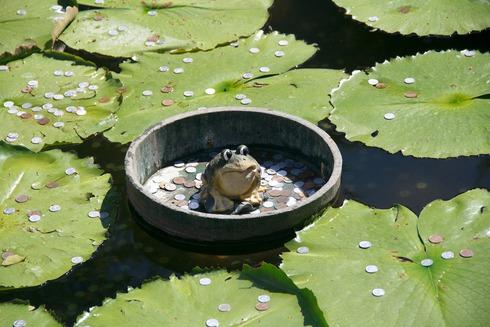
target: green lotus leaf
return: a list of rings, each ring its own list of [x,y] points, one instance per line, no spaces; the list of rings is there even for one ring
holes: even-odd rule
[[[490,263],[490,191],[475,188],[448,201],[436,200],[425,207],[419,217],[403,206],[396,206],[390,209],[373,209],[354,201],[346,201],[341,208],[327,209],[323,217],[302,231],[298,232],[296,240],[286,244],[292,252],[283,254],[282,268],[298,287],[308,288],[315,294],[319,306],[325,313],[330,325],[341,326],[486,326],[490,318],[488,308],[490,304],[488,276]],[[465,249],[473,250],[473,257],[463,257],[458,253]],[[371,246],[364,244],[360,241],[369,241]],[[452,254],[453,259],[442,259]]]
[[[206,50],[211,49],[219,45],[251,34],[258,29],[266,22],[268,15],[267,8],[272,5],[272,0],[204,0],[200,1],[182,0],[172,1],[147,1],[146,3],[138,1],[108,1],[101,5],[114,9],[89,10],[81,12],[60,37],[62,41],[72,48],[110,56],[129,57],[139,52],[146,51],[164,51],[178,49],[197,49]]]
[[[254,36],[241,40],[235,44],[217,48],[207,52],[201,52],[181,54],[170,54],[146,53],[140,57],[137,63],[125,63],[121,65],[122,71],[118,77],[127,88],[115,127],[104,134],[112,141],[123,143],[130,142],[148,127],[170,116],[204,107],[231,106],[260,106],[279,110],[303,117],[313,122],[317,122],[326,116],[331,109],[327,94],[345,75],[341,70],[309,69],[288,70],[304,62],[316,52],[315,47],[296,40],[292,35],[283,35],[275,33],[264,35],[260,32]],[[246,100],[235,98],[240,94],[246,96]],[[182,69],[184,73],[175,73],[176,69]],[[184,96],[189,91],[193,92],[192,96]]]
[[[2,264],[0,266],[0,289],[29,287],[39,285],[49,280],[55,279],[66,273],[75,265],[88,259],[101,243],[105,240],[107,228],[111,218],[112,205],[106,195],[110,187],[110,175],[104,173],[93,164],[91,159],[78,159],[75,155],[55,150],[37,153],[0,142],[0,248]],[[18,256],[23,260],[10,260],[10,256]]]
[[[400,151],[405,155],[420,157],[442,158],[490,153],[490,66],[490,55],[466,50],[464,51],[430,52],[412,57],[399,58],[377,65],[366,73],[357,71],[337,89],[332,94],[332,103],[335,109],[331,112],[330,119],[337,127],[338,131],[346,133],[346,138],[352,141],[360,141],[370,146],[379,147],[391,153]]]
[[[436,0],[397,0],[393,1],[383,0],[374,1],[366,0],[332,0],[339,6],[344,8],[347,14],[371,27],[392,33],[397,32],[402,34],[437,35],[465,34],[474,31],[480,31],[490,27],[490,0],[462,0],[458,1]]]
[[[25,51],[31,50],[34,48],[44,48],[45,43],[51,40],[51,32],[55,21],[63,18],[64,14],[56,0],[38,0],[34,1],[28,0],[17,0],[15,1],[1,0],[2,9],[0,12],[0,63],[4,62],[13,56],[18,55]]]
[[[26,304],[16,303],[0,303],[0,321],[2,322],[2,326],[21,326],[52,327],[61,327],[62,325],[55,320],[43,307],[35,308],[30,306]],[[22,320],[26,324],[22,325]],[[17,321],[17,325],[13,323]]]
[[[240,275],[223,271],[218,271],[183,277],[179,279],[173,276],[168,281],[160,279],[145,283],[140,289],[131,289],[126,293],[121,293],[114,299],[107,299],[102,306],[93,308],[87,313],[82,314],[75,325],[79,327],[118,326],[136,326],[142,324],[146,326],[214,326],[209,319],[216,319],[220,326],[247,326],[251,325],[272,326],[303,326],[304,321],[296,295],[297,289],[283,274],[278,277],[269,271],[276,268],[267,267],[268,272],[263,270],[256,272],[250,269]],[[259,305],[259,309],[256,308],[260,295],[266,295],[271,301]],[[259,311],[261,305],[265,310]]]
[[[76,65],[73,61],[77,58],[66,55],[57,55],[61,58],[67,58],[71,60],[59,60],[47,57],[40,54],[34,54],[30,57],[7,63],[8,70],[0,71],[0,100],[3,105],[0,108],[0,138],[15,145],[21,145],[34,151],[38,151],[49,145],[60,143],[80,143],[86,137],[110,128],[114,122],[113,114],[119,106],[118,82],[112,79],[107,79],[105,70],[83,65]],[[59,99],[52,98],[53,95]]]

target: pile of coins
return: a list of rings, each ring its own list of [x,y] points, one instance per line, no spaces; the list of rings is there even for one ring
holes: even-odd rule
[[[274,150],[252,150],[251,153],[261,166],[261,185],[265,190],[265,199],[259,207],[250,213],[255,214],[270,212],[295,205],[307,198],[314,195],[317,190],[323,186],[326,182],[312,164],[291,154]],[[144,186],[145,190],[159,201],[167,204],[171,204],[186,209],[204,211],[199,202],[202,183],[201,178],[208,161],[214,157],[218,152],[212,151],[208,153],[200,153],[190,158],[177,161],[171,166],[164,167],[148,178]]]

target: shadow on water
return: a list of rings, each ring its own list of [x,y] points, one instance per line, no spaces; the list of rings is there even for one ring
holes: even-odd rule
[[[64,150],[75,150],[80,157],[94,156],[96,162],[106,171],[112,174],[116,188],[122,192],[116,222],[110,227],[110,237],[86,263],[77,266],[68,274],[41,287],[23,290],[0,292],[0,302],[18,298],[29,300],[34,306],[43,304],[57,316],[65,325],[70,326],[81,312],[92,306],[101,304],[105,297],[114,297],[117,292],[124,292],[128,286],[139,286],[145,280],[158,276],[167,278],[172,274],[183,274],[198,266],[240,269],[243,264],[255,265],[263,261],[279,265],[281,252],[286,250],[280,243],[272,243],[269,247],[231,254],[219,249],[200,251],[188,246],[183,246],[147,230],[135,220],[124,194],[124,180],[123,161],[126,147],[110,143],[100,136],[87,139],[82,145],[65,147]],[[438,198],[448,199],[464,191],[478,187],[490,188],[490,156],[475,156],[440,160],[405,157],[398,153],[392,155],[380,149],[367,147],[359,143],[351,143],[342,136],[327,129],[339,146],[344,159],[341,198],[353,199],[374,207],[387,208],[396,203],[403,204],[417,213],[429,202]],[[310,67],[338,68],[350,71],[364,68],[398,55],[409,55],[432,49],[477,49],[487,52],[490,48],[490,32],[476,33],[465,36],[420,38],[413,36],[390,35],[381,31],[371,32],[365,26],[344,15],[342,10],[328,0],[310,0],[306,6],[305,1],[285,0],[276,0],[271,12],[271,17],[267,25],[282,32],[296,34],[296,38],[319,44],[320,52],[304,65]]]

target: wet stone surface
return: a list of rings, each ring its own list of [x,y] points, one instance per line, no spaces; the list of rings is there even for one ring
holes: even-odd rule
[[[312,196],[325,184],[329,176],[321,177],[320,171],[312,164],[304,159],[290,153],[281,151],[260,148],[251,150],[251,154],[261,166],[261,185],[265,190],[263,203],[251,214],[259,214],[294,206]],[[202,176],[209,161],[218,153],[220,149],[214,149],[208,152],[199,153],[176,161],[171,165],[164,167],[148,178],[144,185],[144,189],[159,201],[185,209],[205,212],[203,207],[200,203],[200,190],[202,186]]]

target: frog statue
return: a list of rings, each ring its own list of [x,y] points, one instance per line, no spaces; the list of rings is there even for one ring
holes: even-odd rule
[[[202,186],[200,194],[200,202],[207,212],[212,213],[221,213],[242,214],[251,212],[261,204],[264,199],[264,194],[265,188],[260,185],[261,177],[261,169],[258,163],[249,153],[248,147],[244,145],[239,145],[235,151],[228,149],[224,149],[209,162],[202,176]]]

